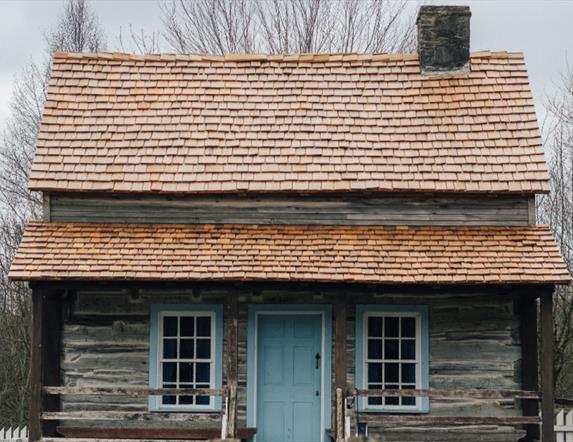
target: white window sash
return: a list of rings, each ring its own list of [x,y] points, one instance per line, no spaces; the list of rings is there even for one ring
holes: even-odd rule
[[[397,312],[383,311],[369,311],[364,313],[362,320],[363,321],[362,352],[363,356],[362,365],[362,370],[363,376],[362,382],[364,389],[368,390],[370,384],[379,384],[384,385],[388,383],[384,381],[384,364],[389,363],[396,363],[401,364],[408,363],[412,363],[416,364],[416,383],[403,383],[402,380],[401,366],[399,366],[398,377],[398,385],[407,384],[408,386],[413,385],[415,389],[421,389],[422,371],[422,321],[420,312],[410,311]],[[411,360],[397,359],[368,359],[368,343],[369,339],[368,330],[368,319],[372,317],[377,317],[384,318],[393,317],[404,318],[415,318],[415,359]],[[421,409],[421,398],[416,397],[414,405],[403,405],[369,404],[368,398],[364,398],[364,410],[387,411],[415,411]],[[382,380],[378,383],[368,382],[368,363],[378,363],[382,364]],[[400,354],[402,338],[400,326],[397,338],[398,342]],[[381,337],[379,339],[384,343],[385,339]]]
[[[188,362],[193,363],[193,382],[187,382],[196,386],[196,363],[210,363],[210,375],[209,388],[214,388],[215,382],[216,352],[216,316],[215,312],[209,311],[159,311],[157,319],[157,362],[156,373],[157,371],[156,388],[163,388],[163,363],[168,362],[176,363],[176,382],[167,382],[165,383],[180,385],[179,363],[183,363]],[[209,317],[211,330],[210,337],[210,358],[163,358],[164,336],[164,318],[171,316],[178,317],[178,328],[176,337],[166,337],[177,341],[177,348],[179,352],[179,343],[181,339],[180,330],[180,317],[194,317],[194,336],[191,338],[194,340],[195,354],[197,349],[197,337],[196,333],[197,329],[196,317]],[[157,410],[162,411],[170,410],[185,411],[213,411],[215,408],[215,401],[213,396],[207,396],[209,401],[208,404],[163,404],[162,396],[157,396]]]

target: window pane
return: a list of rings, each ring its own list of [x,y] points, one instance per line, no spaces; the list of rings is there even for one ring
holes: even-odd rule
[[[411,339],[406,339],[401,341],[401,359],[406,360],[415,360],[416,358],[416,349],[415,340]]]
[[[184,404],[186,405],[193,404],[193,402],[194,396],[180,396],[179,400],[180,402],[180,404]]]
[[[382,318],[380,317],[368,317],[368,336],[373,337],[381,337],[382,335]]]
[[[382,340],[380,339],[369,339],[368,342],[368,359],[382,359]]]
[[[194,403],[188,399],[193,397],[195,396],[189,395],[181,395],[183,396],[179,396],[179,402],[182,404],[191,404]],[[184,389],[191,389],[195,388],[193,383],[180,383],[179,388]],[[185,397],[187,399],[182,399]]]
[[[385,400],[385,404],[388,405],[399,405],[399,402],[400,398],[398,397],[386,397]],[[386,385],[386,389],[390,389],[395,390],[393,389],[398,389],[398,385],[388,384],[390,385]]]
[[[384,320],[384,329],[385,337],[398,337],[399,335],[399,318],[397,317],[385,317]]]
[[[381,397],[369,397],[368,400],[368,405],[382,405],[383,403],[383,398]],[[368,388],[370,390],[381,390],[383,386],[379,385],[369,385]]]
[[[368,366],[368,382],[371,383],[381,383],[382,381],[382,364],[380,363],[369,363]]]
[[[162,404],[167,405],[172,405],[176,404],[176,396],[162,396],[161,401],[162,399]],[[164,383],[163,388],[177,388],[175,384],[165,384]]]
[[[412,397],[403,397],[402,400],[402,405],[407,406],[415,406],[416,404],[416,398]]]
[[[209,405],[210,399],[209,401],[209,396],[196,396],[195,401],[197,405]],[[197,384],[197,388],[208,388],[211,387],[207,384]]]
[[[395,339],[386,339],[384,342],[384,359],[388,360],[389,359],[398,359],[399,357],[399,340]]]
[[[180,382],[188,382],[192,383],[194,381],[193,374],[193,363],[187,363],[189,362],[185,363],[180,363],[179,366],[179,370]]]
[[[171,337],[177,336],[177,322],[178,318],[176,317],[168,316],[163,318],[163,336],[173,336]]]
[[[402,382],[409,383],[415,383],[416,381],[416,364],[410,363],[405,363],[400,365],[402,365]]]
[[[175,405],[176,403],[176,396],[163,396],[162,399],[162,404],[167,405]]]
[[[195,335],[194,330],[194,323],[195,317],[183,316],[180,318],[181,324],[181,336],[183,336],[190,337]]]
[[[403,406],[415,406],[416,404],[416,398],[414,397],[402,397],[401,401]],[[403,389],[415,389],[414,386],[404,386]]]
[[[194,358],[194,340],[192,339],[181,339],[180,342],[180,358],[186,358],[184,359],[190,358],[188,359]]]
[[[196,396],[196,404],[199,405],[209,405],[209,396]]]
[[[382,405],[383,398],[381,397],[369,397],[368,400],[368,405],[372,405],[377,406]]]
[[[209,359],[211,356],[211,350],[210,352],[211,343],[210,339],[197,339],[197,356],[195,357],[202,359]]]
[[[208,383],[210,382],[210,363],[197,363],[196,366],[196,382],[199,383],[201,382]]]
[[[173,359],[177,358],[177,340],[175,339],[164,339],[163,342],[163,358],[169,359]]]
[[[384,382],[387,383],[395,383],[399,382],[399,364],[397,363],[388,363],[384,364]],[[387,388],[389,388],[388,385]]]
[[[209,317],[197,317],[197,336],[200,336],[207,337],[211,336],[211,318]]]
[[[177,373],[177,370],[176,363],[172,363],[170,362],[168,363],[163,363],[163,380],[162,378],[163,383],[170,382],[175,382],[177,381],[176,377]]]
[[[412,338],[416,336],[416,322],[415,318],[401,318],[401,329],[402,337],[412,337]]]

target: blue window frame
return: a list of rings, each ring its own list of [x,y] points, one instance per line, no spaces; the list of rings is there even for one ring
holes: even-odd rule
[[[221,388],[222,384],[223,320],[222,305],[192,304],[164,304],[151,306],[151,325],[149,371],[149,388]],[[149,407],[150,411],[198,411],[202,412],[219,411],[221,407],[221,398],[209,396],[149,396]]]
[[[357,305],[356,320],[356,385],[358,389],[429,389],[429,347],[428,314],[427,306],[413,305]],[[382,398],[359,398],[358,408],[362,411],[373,412],[424,413],[429,411],[429,398],[388,397]]]

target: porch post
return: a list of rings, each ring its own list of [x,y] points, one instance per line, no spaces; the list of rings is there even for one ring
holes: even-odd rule
[[[30,375],[29,432],[29,438],[30,442],[39,441],[42,437],[41,425],[42,381],[41,377],[42,369],[42,326],[43,298],[41,292],[36,288],[32,288],[32,315]]]
[[[60,376],[61,340],[61,300],[60,293],[41,289],[36,285],[32,289],[32,329],[30,387],[29,430],[29,441],[38,441],[44,436],[56,436],[57,421],[42,422],[41,415],[43,411],[60,411],[60,400],[58,396],[45,396],[42,390],[44,386],[59,386],[61,382]]]
[[[228,399],[227,433],[226,436],[229,439],[236,439],[237,431],[237,396],[238,374],[238,302],[236,296],[231,295],[227,297],[225,305],[225,318],[226,328],[225,345],[226,379]]]
[[[553,327],[553,290],[542,293],[540,299],[541,311],[540,315],[541,319],[541,390],[542,394],[541,409],[542,425],[541,430],[543,442],[555,442],[554,421],[555,423],[554,408],[554,390],[553,367],[554,338]]]
[[[520,328],[522,359],[521,369],[522,373],[522,389],[530,391],[539,391],[538,372],[538,319],[537,300],[535,295],[524,295],[519,304],[520,318]],[[537,401],[525,400],[522,403],[523,416],[539,416],[539,405]],[[538,441],[540,433],[539,429],[539,425],[525,425],[526,435],[522,442],[529,442]]]
[[[345,294],[339,293],[336,300],[334,312],[335,312],[335,328],[334,332],[335,342],[334,349],[335,353],[334,366],[335,390],[336,394],[335,407],[335,439],[337,442],[345,440],[345,411],[344,406],[346,395],[346,337],[347,315],[347,302]]]

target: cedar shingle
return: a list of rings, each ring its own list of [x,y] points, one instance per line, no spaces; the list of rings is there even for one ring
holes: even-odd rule
[[[438,283],[442,284],[465,283],[568,283],[569,275],[548,227],[482,227],[460,228],[424,227],[292,226],[251,225],[95,224],[31,222],[27,228],[9,275],[13,280],[50,280],[73,279],[96,280],[235,280],[338,281],[372,283]]]
[[[178,192],[182,193],[255,191],[361,191],[548,192],[548,177],[524,61],[522,54],[479,52],[471,56],[471,74],[438,79],[421,76],[416,54],[309,54],[293,56],[269,56],[253,55],[200,57],[194,55],[56,54],[30,182],[31,189],[74,191],[106,190],[124,192]]]

